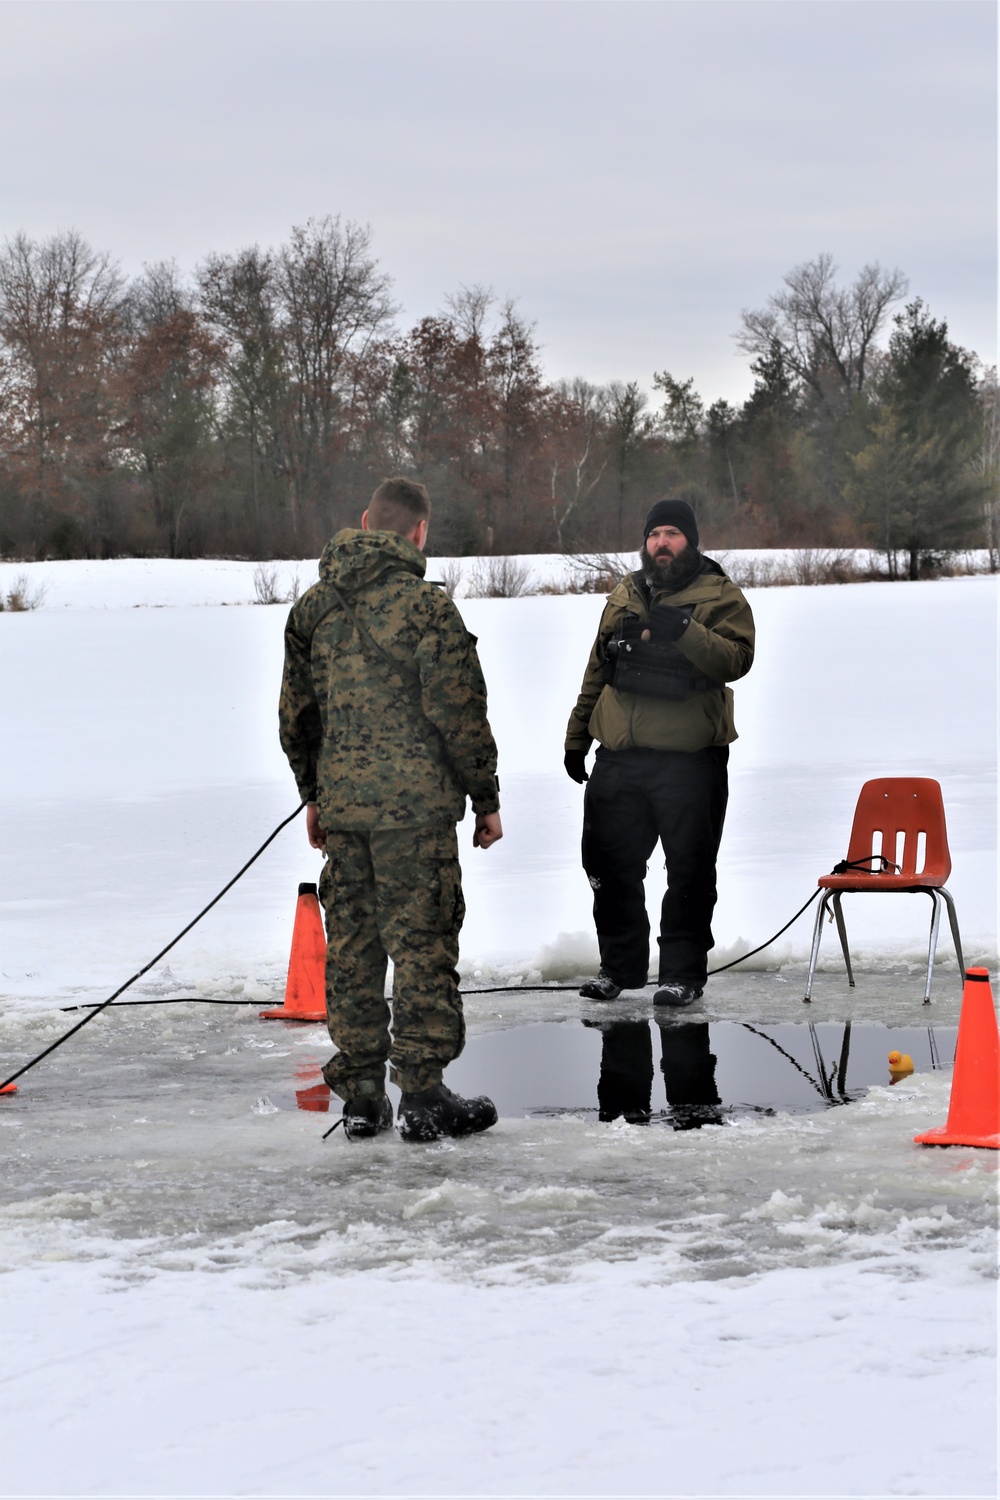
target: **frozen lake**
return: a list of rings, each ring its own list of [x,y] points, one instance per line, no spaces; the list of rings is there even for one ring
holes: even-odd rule
[[[561,772],[561,738],[601,605],[580,596],[461,602],[481,650],[500,750],[506,839],[482,857],[461,828],[469,916],[460,963],[465,987],[509,987],[467,998],[470,1044],[448,1078],[464,1091],[497,1090],[503,1119],[485,1136],[418,1149],[394,1137],[349,1144],[316,1102],[317,1068],[330,1050],[323,1028],[257,1020],[282,993],[298,883],[319,874],[300,821],[291,825],[218,908],[124,999],[195,996],[238,1004],[114,1007],[31,1072],[0,1106],[0,1315],[16,1363],[0,1381],[3,1483],[8,1494],[994,1494],[996,1485],[996,1152],[916,1148],[912,1135],[946,1119],[961,984],[949,938],[942,933],[931,1008],[920,1005],[929,902],[903,896],[845,902],[859,986],[849,991],[835,934],[827,932],[812,1007],[801,1005],[810,915],[747,968],[713,978],[701,1003],[660,1030],[646,993],[602,1007],[555,988],[595,967],[588,888],[579,868],[580,791]],[[294,787],[275,743],[275,705],[284,610],[234,606],[250,564],[46,565],[51,592],[35,614],[0,616],[0,690],[4,707],[0,921],[0,1057],[4,1077],[78,1019],[61,1008],[102,1000],[187,923],[295,805]],[[995,581],[962,580],[754,592],[759,660],[737,692],[737,727],[713,961],[720,964],[777,931],[844,852],[858,786],[870,775],[935,775],[944,788],[966,962],[996,967]],[[692,1089],[723,1121],[685,1130],[668,1090]],[[891,1085],[884,1059],[893,1044],[912,1054],[918,1071]],[[651,1126],[629,1123],[624,1111],[649,1089]]]

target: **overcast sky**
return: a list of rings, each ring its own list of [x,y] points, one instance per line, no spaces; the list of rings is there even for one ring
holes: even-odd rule
[[[438,310],[459,284],[487,283],[535,322],[547,375],[651,382],[654,369],[692,376],[705,398],[742,399],[753,383],[732,338],[742,308],[762,305],[790,267],[829,250],[848,280],[869,260],[900,268],[958,342],[996,360],[996,182],[997,10],[991,0],[560,0],[505,3],[447,0],[186,3],[17,0],[0,5],[0,232],[42,237],[72,226],[132,272],[165,258],[189,272],[207,252],[281,243],[291,225],[332,212],[368,224],[406,323]]]

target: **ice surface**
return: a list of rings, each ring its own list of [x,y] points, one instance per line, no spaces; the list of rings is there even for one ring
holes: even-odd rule
[[[294,1091],[313,1087],[330,1047],[321,1027],[259,1023],[254,1010],[178,1006],[104,1013],[3,1107],[4,1149],[0,1181],[14,1237],[3,1247],[6,1264],[31,1263],[36,1246],[23,1227],[54,1217],[106,1240],[135,1241],[124,1253],[135,1271],[160,1264],[166,1238],[170,1264],[196,1264],[222,1240],[235,1261],[275,1237],[268,1274],[398,1265],[409,1255],[447,1262],[450,1274],[556,1280],[570,1269],[643,1252],[662,1262],[659,1278],[744,1275],[774,1266],[891,1253],[915,1241],[936,1245],[973,1238],[992,1224],[993,1154],[914,1151],[911,1136],[946,1115],[949,1074],[922,1074],[822,1115],[737,1113],[728,1125],[678,1134],[594,1120],[600,1035],[572,1025],[563,1049],[583,1048],[594,1066],[579,1112],[508,1119],[482,1139],[416,1150],[391,1137],[363,1147],[322,1134],[337,1116],[297,1110]],[[765,1096],[772,1059],[766,1047],[749,1037],[744,1069]],[[536,1104],[555,1104],[560,1083],[536,1079]],[[474,1046],[453,1082],[468,1089],[476,1076]],[[51,1026],[38,1014],[27,1033],[33,1045],[44,1044]],[[719,1077],[726,1097],[731,1088],[725,1055]],[[794,1207],[775,1215],[774,1201]]]
[[[678,1132],[596,1122],[590,1113],[507,1119],[483,1138],[414,1149],[392,1136],[362,1146],[321,1136],[334,1116],[293,1108],[329,1049],[322,1030],[256,1020],[282,990],[297,883],[319,871],[295,822],[216,911],[129,994],[247,999],[248,1006],[112,1009],[21,1080],[19,1094],[0,1102],[0,1315],[11,1360],[1,1380],[0,1482],[7,1493],[522,1494],[994,1494],[996,1153],[915,1148],[911,1136],[947,1116],[949,1072],[926,1073],[825,1114],[746,1115],[723,1128]],[[183,927],[295,805],[294,788],[274,739],[274,703],[285,610],[221,607],[252,598],[252,564],[68,564],[35,614],[0,616],[3,736],[0,1058],[16,1067],[77,1019],[57,1007],[103,998]],[[966,958],[996,964],[994,581],[758,591],[759,661],[737,692],[738,727],[716,928],[720,963],[777,930],[844,851],[857,788],[868,775],[920,772],[943,782]],[[471,1047],[514,1026],[599,1019],[576,995],[544,987],[593,967],[588,887],[577,866],[581,792],[561,772],[561,738],[601,605],[592,597],[462,601],[480,643],[500,748],[506,839],[482,857],[461,829],[469,914],[461,958],[464,985],[504,988],[467,999]],[[820,1029],[854,1019],[920,1028],[927,901],[887,897],[846,903],[859,987],[849,992],[835,936],[827,933],[811,1017]],[[801,1023],[808,916],[758,961],[712,980],[697,1015],[716,1025]],[[961,983],[944,933],[930,1010],[937,1027],[956,1024]],[[648,994],[616,1003],[615,1019],[649,1020]]]

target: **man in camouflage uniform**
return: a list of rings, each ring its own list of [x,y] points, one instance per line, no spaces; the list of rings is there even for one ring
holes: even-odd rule
[[[749,672],[754,654],[754,623],[749,603],[716,562],[700,553],[696,517],[685,501],[667,496],[655,502],[646,518],[640,569],[624,578],[609,595],[565,741],[565,768],[574,781],[588,782],[584,759],[594,739],[599,745],[584,802],[583,863],[592,887],[602,971],[580,989],[587,998],[614,1000],[624,988],[644,988],[648,976],[650,931],[643,884],[648,860],[659,840],[668,870],[659,931],[659,985],[653,997],[655,1005],[689,1006],[703,994],[716,894],[716,863],[727,803],[729,744],[736,739],[732,691],[726,684]]]
[[[398,1121],[406,1139],[431,1139],[489,1128],[498,1117],[489,1099],[462,1100],[443,1086],[442,1071],[463,1049],[465,1029],[456,965],[464,910],[456,831],[470,797],[476,820],[473,844],[485,850],[501,837],[495,742],[487,719],[485,686],[474,643],[452,601],[423,578],[430,503],[423,485],[399,477],[379,485],[358,529],[343,529],[328,543],[320,561],[320,580],[292,607],[285,630],[285,664],[279,713],[281,741],[307,808],[308,839],[327,856],[319,885],[328,936],[326,971],[328,1026],[337,1052],[323,1070],[329,1086],[344,1099],[344,1132],[353,1139],[392,1128],[392,1109],[385,1092],[385,1061],[402,1092]],[[388,956],[394,963],[392,1008],[384,997]]]

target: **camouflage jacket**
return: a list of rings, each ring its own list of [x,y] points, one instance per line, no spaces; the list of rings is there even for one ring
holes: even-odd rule
[[[670,701],[617,690],[604,682],[602,670],[606,646],[627,612],[645,619],[648,605],[631,574],[620,581],[607,600],[578,699],[567,726],[565,749],[588,751],[593,739],[612,751],[636,747],[690,752],[736,740],[732,691],[724,684],[747,674],[753,662],[755,637],[753,617],[747,600],[715,561],[703,556],[698,573],[674,591],[655,589],[650,602],[691,607],[691,621],[676,644],[693,668],[716,685],[692,692],[683,701]]]
[[[464,816],[467,796],[477,814],[498,811],[497,751],[487,718],[486,690],[474,643],[453,603],[437,588],[424,581],[425,557],[411,542],[393,532],[344,529],[329,542],[320,561],[320,580],[293,605],[285,630],[285,662],[279,710],[280,739],[303,800],[319,802],[321,825],[328,829],[369,830],[457,822]],[[354,613],[353,619],[336,597],[335,588]]]

